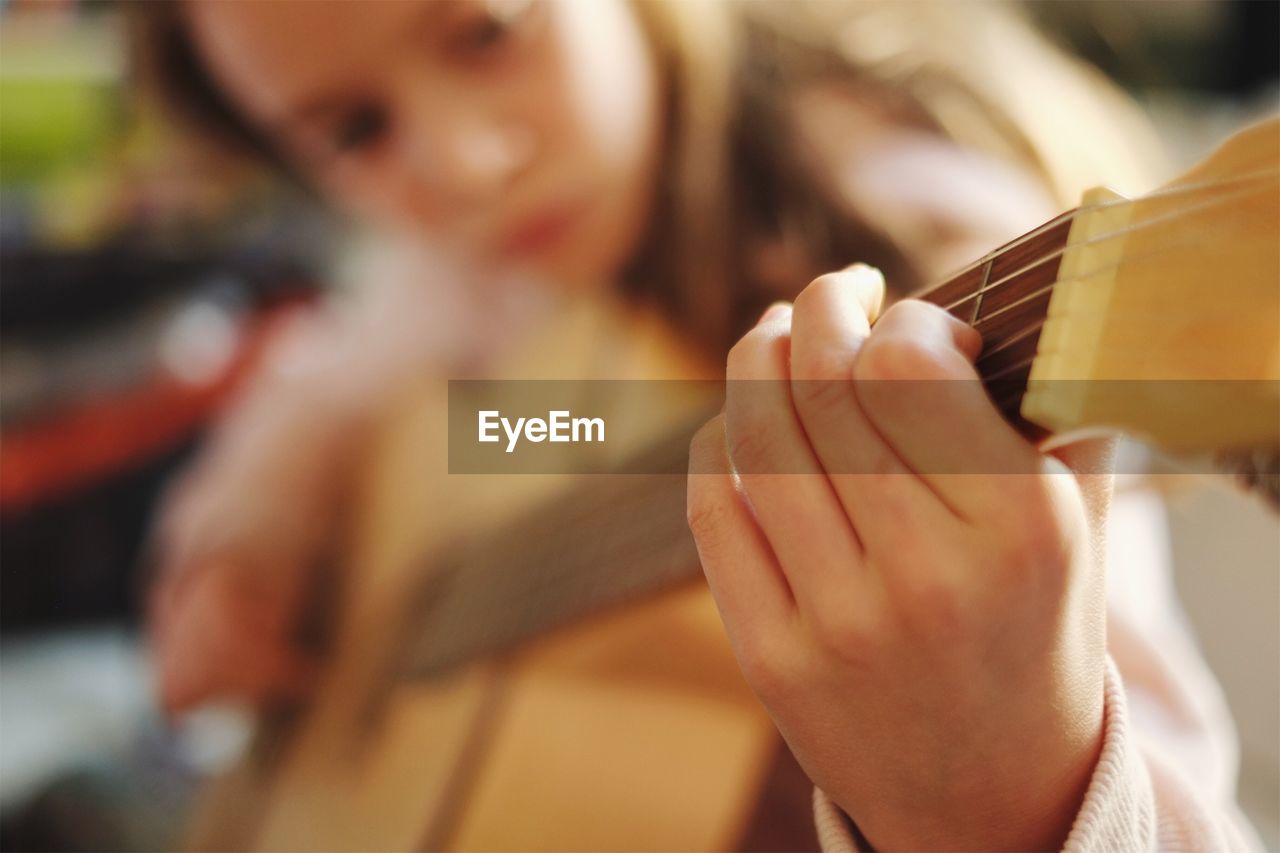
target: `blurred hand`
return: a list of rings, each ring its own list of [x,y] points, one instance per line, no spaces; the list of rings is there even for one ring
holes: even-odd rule
[[[308,350],[322,348],[322,334],[306,319],[278,336],[264,365],[215,433],[195,468],[187,473],[165,503],[156,532],[157,575],[150,601],[150,618],[161,704],[172,713],[212,699],[232,698],[258,703],[307,691],[316,665],[298,643],[300,621],[320,579],[316,570],[333,544],[331,538],[369,414],[346,398],[326,395],[324,372],[305,368]]]
[[[817,278],[791,306],[774,306],[729,354],[726,412],[706,425],[692,443],[688,513],[703,565],[743,671],[810,777],[852,818],[875,849],[1058,849],[1067,836],[1100,753],[1105,655],[1103,576],[1096,548],[1111,484],[1108,475],[1074,476],[1062,460],[1041,453],[1004,422],[979,385],[973,363],[982,345],[977,333],[934,306],[908,299],[892,307],[875,324],[885,293],[876,271],[863,267]],[[1109,445],[1073,449],[1074,461],[1105,459]],[[958,380],[953,393],[937,394],[940,383],[878,380]]]
[[[275,337],[260,369],[215,432],[196,468],[185,477],[164,506],[155,541],[160,571],[149,604],[161,704],[172,713],[212,699],[235,698],[257,703],[307,691],[317,665],[296,642],[304,611],[317,592],[317,567],[328,557],[361,452],[383,411],[408,389],[442,375],[467,375],[518,341],[546,312],[540,284],[516,273],[483,277],[415,240],[392,239],[356,247],[348,261],[346,294],[320,310],[300,314]]]

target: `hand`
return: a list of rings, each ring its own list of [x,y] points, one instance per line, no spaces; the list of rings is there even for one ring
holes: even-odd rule
[[[215,698],[237,698],[256,703],[305,693],[313,686],[316,661],[298,645],[299,623],[318,592],[317,566],[333,548],[332,536],[366,439],[406,391],[441,376],[475,368],[499,346],[477,333],[478,327],[508,344],[535,315],[535,305],[518,298],[530,284],[517,275],[485,280],[416,242],[398,239],[364,246],[349,263],[350,292],[344,299],[298,313],[274,333],[263,363],[243,396],[220,425],[198,466],[164,508],[156,538],[160,572],[151,599],[150,616],[161,704],[172,713]]]
[[[1040,453],[1004,421],[982,390],[973,363],[981,347],[979,334],[936,307],[912,299],[896,304],[876,322],[885,292],[878,272],[862,266],[818,278],[790,306],[774,306],[729,354],[726,411],[698,432],[691,449],[688,513],[705,571],[742,669],[810,777],[853,819],[872,846],[887,849],[1058,849],[1068,834],[1101,750],[1105,653],[1103,576],[1098,543],[1110,488],[1109,475],[1074,476],[1061,459]],[[1097,444],[1062,456],[1077,461],[1111,452]]]
[[[298,641],[302,616],[318,594],[318,568],[333,544],[332,535],[368,422],[367,406],[333,390],[342,375],[326,356],[333,338],[300,321],[279,334],[268,357],[241,398],[218,427],[194,469],[186,474],[164,502],[153,541],[158,573],[149,599],[149,618],[160,705],[171,714],[214,699],[237,699],[255,704],[304,694],[312,687],[317,663]]]
[[[281,468],[278,458],[258,471],[261,479],[246,480],[239,466],[222,466],[220,458],[229,448],[221,447],[188,477],[165,507],[157,538],[158,573],[149,600],[149,621],[160,705],[168,713],[176,713],[213,699],[238,699],[254,704],[305,694],[311,686],[315,664],[298,644],[299,626],[324,542],[319,535],[329,515],[321,508],[335,487]],[[232,453],[245,463],[264,455],[255,448],[232,447]],[[325,455],[312,446],[303,465],[325,465]]]

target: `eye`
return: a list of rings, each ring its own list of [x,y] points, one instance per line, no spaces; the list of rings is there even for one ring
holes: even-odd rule
[[[507,22],[486,14],[482,16],[475,22],[464,29],[455,42],[455,47],[468,52],[481,52],[494,47],[503,41],[508,34],[510,28]]]
[[[533,3],[528,0],[488,0],[475,5],[477,10],[464,21],[460,22],[449,42],[450,50],[457,57],[463,59],[485,58],[501,49],[527,23]]]
[[[335,151],[342,153],[360,150],[376,144],[386,133],[389,123],[385,110],[373,104],[365,104],[354,109],[340,120],[333,132],[332,144]]]

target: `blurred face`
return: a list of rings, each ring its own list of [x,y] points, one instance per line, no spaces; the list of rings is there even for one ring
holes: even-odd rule
[[[624,0],[336,0],[324,3],[186,1],[191,36],[211,75],[229,97],[335,205],[364,218],[424,230],[441,245],[489,268],[526,268],[571,284],[607,280],[630,257],[645,227],[656,177],[661,131],[656,65],[631,6]]]

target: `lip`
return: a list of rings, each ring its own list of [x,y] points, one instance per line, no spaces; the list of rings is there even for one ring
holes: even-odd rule
[[[526,258],[549,254],[563,243],[580,220],[583,209],[581,204],[567,202],[546,206],[527,216],[516,220],[514,224],[503,231],[497,245],[502,256]]]

